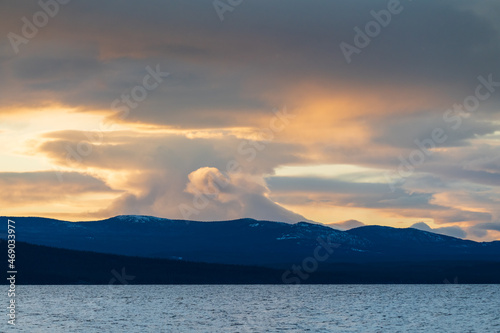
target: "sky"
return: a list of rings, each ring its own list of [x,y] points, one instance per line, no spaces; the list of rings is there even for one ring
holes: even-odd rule
[[[76,221],[95,220],[126,213],[205,221],[236,219],[243,217],[288,222],[309,221],[346,227],[367,224],[417,228],[480,241],[500,240],[500,3],[496,1],[410,1],[229,0],[103,1],[0,1],[0,146],[0,216],[40,216]]]

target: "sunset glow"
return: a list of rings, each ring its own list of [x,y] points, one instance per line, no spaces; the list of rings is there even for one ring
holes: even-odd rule
[[[352,43],[353,27],[367,22],[373,3],[360,1],[355,6],[360,15],[342,16],[350,2],[329,2],[320,7],[293,1],[279,7],[282,13],[270,16],[262,15],[263,1],[247,1],[221,24],[210,2],[193,1],[188,15],[178,1],[149,3],[129,2],[127,6],[103,6],[93,1],[67,4],[63,18],[55,17],[16,53],[7,37],[0,42],[0,187],[0,214],[7,216],[43,216],[77,221],[106,218],[121,214],[142,214],[168,218],[210,221],[246,217],[287,222],[312,221],[325,224],[353,219],[365,223],[405,228],[422,221],[434,229],[454,227],[460,237],[483,241],[500,240],[500,108],[499,25],[480,4],[417,2],[408,3],[413,15],[404,13],[347,64],[339,45],[344,40]],[[21,17],[37,11],[37,3],[9,2],[10,16],[0,22],[1,31],[21,33]],[[208,203],[195,208],[197,193],[203,193]],[[455,25],[467,21],[467,33],[455,33]],[[479,101],[477,107],[471,105],[471,95]],[[230,184],[224,187],[217,183],[219,178]]]

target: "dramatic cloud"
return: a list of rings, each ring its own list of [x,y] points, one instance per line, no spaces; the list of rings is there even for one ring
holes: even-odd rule
[[[0,211],[3,216],[15,214],[24,215],[48,215],[56,217],[62,217],[77,220],[81,217],[85,218],[85,213],[99,208],[102,204],[104,199],[113,199],[119,195],[120,191],[112,189],[101,180],[90,175],[73,172],[50,171],[52,172],[30,172],[22,173],[0,172],[0,200],[2,204]],[[75,215],[73,212],[76,207],[82,212]]]
[[[310,219],[318,222],[347,221],[333,226],[344,228],[358,226],[353,220],[402,227],[417,226],[452,235],[483,240],[499,239],[500,153],[500,35],[499,5],[491,1],[401,1],[398,9],[377,33],[365,31],[387,6],[387,0],[337,1],[304,0],[246,1],[220,17],[209,0],[173,1],[90,0],[66,3],[42,25],[34,21],[34,14],[44,10],[38,2],[8,1],[0,2],[0,29],[5,37],[0,43],[0,143],[4,148],[0,154],[0,207],[13,215],[38,215],[86,219],[121,214],[147,214],[173,218],[191,218],[205,221],[244,217],[293,222]],[[341,45],[357,50],[347,55]]]
[[[232,216],[235,217],[244,216],[256,219],[289,222],[298,222],[307,220],[304,217],[293,213],[281,207],[267,198],[269,191],[262,179],[241,174],[231,174],[227,176],[223,175],[218,169],[205,167],[197,170],[188,175],[189,181],[185,191],[191,194],[195,197],[195,209],[183,206],[184,212],[189,214],[197,211],[196,208],[203,209],[213,201],[218,205],[217,210],[230,212],[228,217]]]
[[[465,238],[466,236],[466,232],[461,228],[457,226],[447,227],[435,228],[433,229],[423,222],[418,222],[409,227],[421,230],[426,231],[437,233],[449,236],[460,238]]]
[[[56,202],[69,195],[79,195],[89,193],[98,193],[113,192],[111,188],[102,181],[89,175],[85,175],[73,172],[69,173],[47,172],[15,173],[8,173],[4,172],[0,174],[0,185],[2,189],[0,200],[7,202],[11,205],[22,205],[28,202]],[[58,181],[58,177],[65,177],[63,182]]]

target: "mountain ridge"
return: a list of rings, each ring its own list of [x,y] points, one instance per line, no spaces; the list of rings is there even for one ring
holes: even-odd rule
[[[16,269],[21,273],[16,278],[16,285],[98,285],[173,284],[287,284],[292,282],[284,277],[289,268],[273,267],[264,267],[191,262],[179,260],[132,257],[56,248],[16,242]],[[330,263],[323,265],[304,279],[292,283],[308,284],[423,284],[461,283],[500,284],[500,262],[470,261],[428,261],[416,263],[407,262],[373,263]],[[0,248],[7,250],[7,242],[0,239]],[[0,284],[7,285],[10,281],[4,280]]]
[[[413,228],[397,228],[381,226],[363,226],[343,231],[319,224],[300,222],[294,224],[245,218],[227,221],[202,222],[198,221],[176,220],[140,215],[121,215],[102,220],[74,222],[38,217],[0,217],[0,225],[10,219],[16,221],[16,239],[31,244],[83,251],[153,258],[180,259],[197,262],[267,266],[284,265],[301,261],[313,254],[320,238],[338,246],[334,253],[328,257],[327,262],[421,261],[430,259],[451,260],[479,260],[500,261],[500,242],[477,242],[434,233]]]

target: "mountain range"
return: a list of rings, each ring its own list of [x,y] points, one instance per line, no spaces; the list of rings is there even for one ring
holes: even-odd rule
[[[280,267],[286,267],[294,263],[300,263],[306,258],[313,256],[317,247],[329,243],[327,259],[323,263],[359,263],[444,260],[500,261],[500,241],[488,242],[475,242],[411,228],[402,229],[380,226],[363,226],[344,231],[337,230],[327,226],[303,222],[293,224],[249,219],[215,222],[203,222],[167,219],[145,216],[126,215],[93,222],[72,222],[36,217],[10,217],[15,221],[17,241],[57,248],[138,257],[181,260],[193,262]],[[7,231],[7,216],[0,219],[0,227]]]

